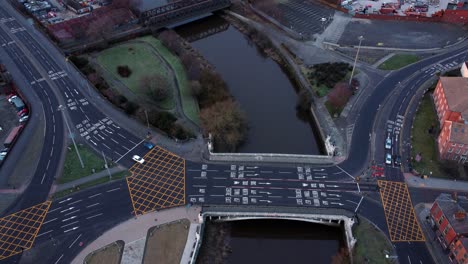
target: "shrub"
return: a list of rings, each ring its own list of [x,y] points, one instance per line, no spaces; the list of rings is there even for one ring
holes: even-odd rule
[[[82,67],[81,70],[83,74],[88,75],[96,72],[96,71],[92,66],[88,64],[88,65]]]
[[[175,123],[174,123],[170,131],[171,136],[180,140],[186,140],[190,138],[193,134],[182,126],[182,125]]]
[[[119,104],[123,104],[127,102],[128,102],[128,100],[124,95],[120,94],[117,96],[117,102],[118,100]]]
[[[69,57],[69,60],[73,63],[74,63],[76,67],[80,69],[88,65],[89,62],[87,58],[85,57],[77,56],[73,56],[73,55]]]
[[[131,101],[127,101],[129,102],[126,102],[124,106],[124,110],[126,114],[130,115],[134,114],[139,107],[137,104]]]
[[[117,71],[120,76],[126,78],[130,76],[132,72],[130,68],[126,65],[120,65],[118,66],[117,67]]]
[[[169,88],[170,84],[167,80],[167,79],[162,76],[158,74],[153,74],[155,75],[148,75],[142,76],[139,82],[140,85],[145,94],[149,96],[152,99],[158,102],[165,100],[169,95]]]
[[[323,85],[327,87],[333,87],[337,83],[343,80],[351,69],[350,65],[342,62],[336,63],[327,63],[317,64],[312,67],[313,71],[310,73],[308,77],[310,81],[315,81],[316,86],[319,86]]]

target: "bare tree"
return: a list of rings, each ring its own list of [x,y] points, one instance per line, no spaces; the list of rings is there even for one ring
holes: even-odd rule
[[[352,94],[352,92],[349,88],[347,83],[342,82],[335,85],[333,89],[329,92],[328,96],[328,100],[332,106],[336,108],[337,109],[344,107],[348,101]]]

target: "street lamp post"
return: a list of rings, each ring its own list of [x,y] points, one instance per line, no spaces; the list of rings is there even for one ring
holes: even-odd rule
[[[148,116],[146,108],[144,112],[145,112],[145,114],[147,123],[147,127],[149,130],[149,121]]]
[[[359,39],[359,43],[357,52],[355,58],[352,70],[349,82],[349,87],[351,87],[351,84],[353,77],[355,69],[355,68],[357,61],[360,49],[362,41],[364,38],[363,36],[359,36],[358,39]]]
[[[78,149],[69,125],[66,117],[64,113],[65,109],[66,108],[62,105],[59,105],[58,110],[62,112],[62,116],[65,121],[67,128],[69,132],[69,135],[72,140],[73,143],[78,157],[82,168],[84,168],[84,164]]]
[[[106,168],[109,175],[109,182],[112,178],[112,175],[111,175],[107,161],[103,151],[101,151],[102,153],[103,158],[105,162],[105,168]]]

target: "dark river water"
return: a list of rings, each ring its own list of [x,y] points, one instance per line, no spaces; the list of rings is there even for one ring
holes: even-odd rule
[[[207,222],[205,228],[202,245],[196,262],[202,264],[208,263],[247,264],[257,264],[261,263],[276,264],[294,263],[295,264],[309,263],[320,264],[330,264],[333,256],[337,254],[339,250],[344,244],[343,232],[340,228],[298,221],[276,220],[250,220],[246,221],[239,221],[219,223],[213,222]]]
[[[297,93],[292,83],[279,65],[271,59],[263,57],[253,44],[240,32],[217,15],[177,28],[177,32],[191,42],[193,47],[197,49],[218,71],[226,82],[232,94],[239,103],[242,109],[247,115],[249,126],[247,140],[237,151],[241,153],[279,153],[302,154],[320,154],[314,130],[313,122],[304,121],[297,117],[296,105],[297,99]]]

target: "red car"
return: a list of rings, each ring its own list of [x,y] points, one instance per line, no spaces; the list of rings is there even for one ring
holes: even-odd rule
[[[28,110],[29,109],[25,108],[23,109],[18,112],[17,113],[19,117],[21,117],[28,114]]]

